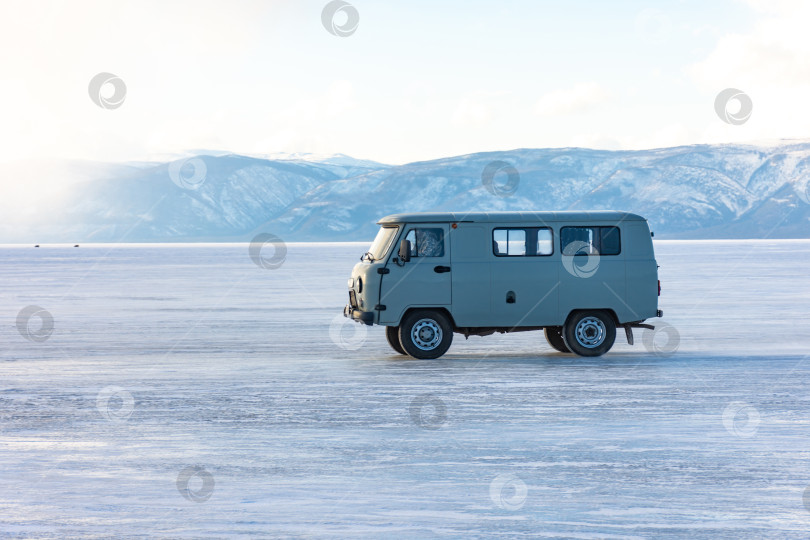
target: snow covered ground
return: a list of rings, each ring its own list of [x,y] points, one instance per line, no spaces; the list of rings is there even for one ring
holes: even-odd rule
[[[660,306],[671,329],[630,348],[619,335],[616,347],[605,358],[585,359],[552,352],[539,332],[456,340],[446,357],[430,361],[407,360],[390,352],[380,329],[342,322],[348,272],[366,246],[346,244],[290,244],[282,267],[265,270],[252,262],[246,245],[183,246],[0,247],[0,537],[106,536],[217,537],[228,535],[299,537],[379,537],[756,538],[806,538],[810,521],[810,364],[808,338],[810,331],[810,241],[656,242],[663,291]]]

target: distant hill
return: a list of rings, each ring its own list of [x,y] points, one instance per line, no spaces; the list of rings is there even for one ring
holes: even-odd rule
[[[0,228],[0,242],[77,242],[228,241],[249,240],[259,232],[271,232],[288,241],[315,240],[335,241],[370,240],[376,229],[375,221],[386,214],[410,211],[458,211],[608,209],[632,211],[648,218],[657,237],[682,238],[810,238],[810,141],[792,141],[769,145],[700,145],[640,151],[608,151],[576,148],[554,149],[521,149],[505,152],[487,152],[394,166],[342,156],[283,155],[261,158],[211,152],[171,163],[81,164],[83,182],[77,184],[58,210]],[[491,183],[481,180],[488,173]]]

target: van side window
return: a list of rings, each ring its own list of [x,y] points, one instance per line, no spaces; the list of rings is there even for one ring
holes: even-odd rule
[[[536,251],[537,255],[551,255],[553,252],[553,246],[552,233],[551,229],[537,229],[537,238]]]
[[[620,235],[620,229],[616,227],[563,227],[560,232],[562,255],[617,255],[621,252]]]
[[[618,227],[600,227],[600,232],[601,236],[600,241],[600,253],[604,255],[616,255],[620,253],[620,233]]]
[[[439,228],[416,228],[410,230],[405,238],[411,242],[411,257],[440,257],[444,256],[444,240],[443,229]]]
[[[548,228],[522,227],[520,228],[497,228],[493,230],[493,254],[497,256],[544,256],[553,254],[552,230]]]

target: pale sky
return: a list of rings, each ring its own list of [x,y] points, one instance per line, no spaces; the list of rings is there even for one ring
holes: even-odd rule
[[[284,152],[340,153],[395,164],[488,150],[577,146],[617,149],[635,149],[710,142],[731,142],[810,137],[810,37],[810,2],[785,0],[683,0],[666,2],[417,0],[351,0],[360,17],[356,31],[346,38],[330,34],[320,20],[326,0],[261,0],[1,1],[0,19],[0,163],[25,159],[62,158],[114,161],[156,159],[194,149],[213,149],[252,154]],[[713,109],[716,95],[730,86],[751,96],[752,116],[742,126],[723,123]],[[127,89],[124,101],[117,109],[101,109],[88,96],[89,80],[102,71],[121,77]]]

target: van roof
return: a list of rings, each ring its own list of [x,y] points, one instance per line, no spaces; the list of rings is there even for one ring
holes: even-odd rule
[[[646,219],[634,213],[615,211],[515,211],[513,212],[424,212],[393,214],[380,219],[377,223],[381,225],[388,224],[415,223],[468,222],[569,222],[594,221],[618,222],[627,221],[646,221]]]

